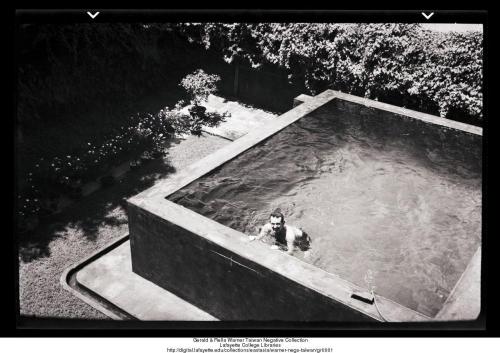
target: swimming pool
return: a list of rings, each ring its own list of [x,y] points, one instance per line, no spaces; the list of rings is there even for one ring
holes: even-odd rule
[[[174,232],[157,224],[162,243],[199,219],[186,209],[235,231],[234,236],[244,246],[236,251],[217,242],[230,252],[198,245],[199,254],[214,254],[229,264],[262,273],[255,265],[268,266],[251,255],[273,258],[271,268],[275,273],[284,274],[272,266],[283,264],[285,277],[290,280],[289,269],[293,268],[292,280],[314,282],[311,288],[308,283],[300,283],[310,289],[322,281],[344,281],[353,287],[346,291],[374,289],[377,295],[410,313],[401,316],[422,320],[434,317],[441,309],[481,243],[482,137],[476,128],[459,129],[360,104],[355,100],[339,99],[340,94],[330,91],[304,106],[305,114],[295,107],[298,117],[277,119],[275,130],[247,137],[258,142],[230,153],[222,151],[219,162],[206,161],[197,167],[198,176],[184,177],[143,194],[140,200],[152,199],[157,193],[180,206]],[[267,244],[245,243],[246,234],[253,234],[267,221],[269,213],[276,207],[282,208],[287,223],[302,227],[313,239],[311,250],[294,252],[293,257],[269,251]],[[161,285],[166,281],[152,272],[175,265],[149,259],[156,250],[145,246],[145,240],[152,232],[144,226],[134,227],[134,214],[132,210],[131,227],[132,264],[136,244],[137,272]],[[235,278],[231,283],[235,295],[241,295],[253,280]],[[194,286],[196,276],[189,271],[191,278],[173,277],[166,286],[170,289],[177,288],[173,282],[184,281]],[[185,236],[178,238],[180,244],[175,251],[182,253],[194,239]],[[187,285],[178,291],[190,298],[201,295]],[[213,300],[197,299],[199,305],[213,308]],[[224,307],[211,312],[224,316]],[[134,241],[134,228],[142,235]],[[225,294],[221,299],[227,303],[231,295]],[[314,268],[318,268],[318,279],[313,278]],[[210,260],[203,270],[210,273]],[[141,253],[150,252],[147,262]],[[144,209],[145,203],[131,203]],[[272,294],[265,284],[262,291]],[[176,267],[183,263],[181,259],[176,259]],[[308,270],[301,274],[295,267]],[[201,237],[218,237],[210,233]],[[234,316],[244,315],[236,309]],[[171,223],[173,211],[167,217]]]
[[[360,286],[366,286],[365,277],[369,276],[378,293],[399,303],[433,317],[450,293],[480,243],[481,227],[481,141],[470,141],[467,152],[463,150],[463,139],[457,131],[404,120],[382,111],[375,112],[352,103],[335,100],[289,126],[272,137],[216,170],[171,195],[168,199],[245,234],[255,234],[258,227],[268,221],[269,213],[276,208],[281,208],[288,223],[302,227],[311,236],[314,244],[307,253],[296,251],[295,256],[324,270],[338,275]]]

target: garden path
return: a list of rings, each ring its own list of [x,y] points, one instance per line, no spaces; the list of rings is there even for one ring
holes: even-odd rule
[[[276,118],[278,115],[264,110],[245,105],[237,101],[231,101],[224,98],[213,95],[210,95],[207,102],[202,104],[209,110],[216,111],[220,113],[227,111],[232,115],[228,118],[217,127],[208,127],[202,128],[205,132],[232,140],[234,140],[244,135],[250,131],[259,127],[265,124],[271,119]]]

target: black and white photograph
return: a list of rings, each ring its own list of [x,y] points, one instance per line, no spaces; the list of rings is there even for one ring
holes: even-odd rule
[[[121,325],[202,328],[219,327],[252,329],[321,327],[325,329],[394,328],[484,329],[483,281],[483,126],[486,122],[484,61],[486,11],[471,11],[466,19],[437,11],[414,11],[402,20],[366,15],[320,16],[272,17],[262,10],[239,20],[238,13],[189,11],[177,18],[166,10],[145,12],[82,9],[68,11],[69,20],[61,20],[64,10],[16,10],[15,221],[19,326],[30,328],[74,320],[90,327],[112,322]]]

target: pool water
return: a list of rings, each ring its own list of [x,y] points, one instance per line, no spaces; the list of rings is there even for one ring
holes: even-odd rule
[[[315,111],[167,198],[227,226],[247,234],[256,234],[258,228],[268,221],[269,213],[277,207],[281,208],[288,224],[302,227],[313,240],[309,251],[296,251],[293,256],[368,289],[373,289],[378,294],[431,317],[437,314],[481,242],[481,202],[482,154],[481,137],[347,102],[336,100]]]

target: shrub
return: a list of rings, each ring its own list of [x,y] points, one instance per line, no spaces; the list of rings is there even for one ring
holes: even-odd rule
[[[202,102],[202,101],[206,101],[209,95],[215,93],[217,89],[216,83],[220,81],[220,77],[216,75],[211,75],[204,72],[203,70],[199,69],[183,78],[180,84],[180,86],[184,88],[188,94],[190,98],[192,104],[198,104]]]
[[[202,131],[202,126],[217,126],[230,115],[226,112],[221,113],[215,112],[209,112],[205,107],[201,106],[202,102],[207,101],[209,95],[215,93],[217,89],[216,83],[220,81],[219,75],[210,75],[199,69],[188,75],[182,80],[180,86],[184,88],[190,98],[190,104],[188,107],[189,117],[180,115],[176,116],[173,124],[182,126],[177,129],[181,131],[189,131],[192,135],[200,136]],[[184,103],[182,101],[178,103],[180,105]],[[178,111],[180,110],[178,105]]]
[[[483,117],[482,96],[482,34],[477,32],[457,33],[436,33],[422,29],[418,24],[382,24],[268,23],[238,23],[234,24],[220,23],[191,23],[179,25],[180,30],[189,40],[219,52],[228,63],[237,60],[258,69],[264,64],[271,64],[287,70],[291,82],[302,82],[311,95],[328,88],[337,89],[350,93],[399,105],[456,120],[463,116],[480,125]]]

